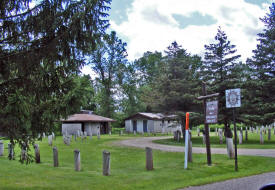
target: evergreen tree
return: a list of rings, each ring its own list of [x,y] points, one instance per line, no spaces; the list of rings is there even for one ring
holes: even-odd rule
[[[255,123],[264,125],[273,123],[275,116],[275,78],[275,3],[272,3],[271,7],[269,8],[269,12],[264,18],[260,19],[265,25],[263,32],[258,34],[258,39],[259,43],[256,48],[253,52],[254,54],[252,58],[247,60],[247,64],[248,64],[251,70],[251,75],[248,80],[246,84],[246,88],[248,92],[248,98],[250,101],[246,108],[246,112],[248,116],[248,119]]]
[[[74,79],[80,71],[81,66],[85,64],[85,55],[94,49],[108,25],[108,21],[105,20],[110,0],[81,0],[77,1],[69,0],[43,0],[39,1],[25,0],[4,0],[0,2],[0,123],[1,121],[0,130],[4,132],[13,143],[18,142],[20,146],[28,151],[30,148],[29,144],[33,144],[38,135],[44,132],[48,133],[52,131],[54,121],[66,116],[80,109],[82,102],[83,89],[76,86],[84,84]]]
[[[202,78],[204,81],[208,83],[209,87],[209,93],[220,93],[218,98],[219,104],[219,123],[224,123],[225,127],[229,127],[231,116],[231,109],[226,109],[225,90],[228,89],[235,88],[237,83],[239,83],[241,79],[237,77],[237,69],[240,64],[238,61],[241,55],[236,55],[235,45],[231,45],[230,41],[228,40],[226,35],[224,31],[223,32],[219,26],[217,34],[215,37],[215,43],[207,45],[205,45],[205,55],[203,63]]]

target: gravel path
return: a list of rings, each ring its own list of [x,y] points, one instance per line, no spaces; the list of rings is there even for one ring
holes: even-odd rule
[[[275,183],[275,172],[271,172],[269,173],[265,173],[263,174],[246,177],[228,180],[221,182],[214,183],[200,186],[194,186],[182,189],[180,190],[221,190],[219,189],[226,190],[257,190],[264,185],[270,183]],[[161,139],[170,138],[172,137],[143,137],[141,138],[136,138],[115,142],[116,145],[123,146],[128,146],[141,148],[150,147],[158,150],[172,152],[184,152],[184,147],[176,146],[165,145],[154,143],[151,141]],[[275,150],[271,149],[238,149],[238,155],[264,156],[265,157],[275,157]],[[223,148],[211,148],[211,154],[227,154],[227,150]],[[195,147],[191,148],[193,153],[206,153],[206,148]]]
[[[170,138],[172,137],[142,137],[140,138],[136,138],[125,140],[120,141],[115,143],[115,144],[125,146],[129,146],[141,148],[150,147],[154,149],[171,152],[184,152],[184,147],[182,146],[178,146],[164,145],[151,142],[154,140]],[[271,157],[275,157],[275,150],[271,149],[238,149],[238,155],[245,155],[258,156]],[[211,153],[214,154],[227,154],[227,150],[224,148],[211,148]],[[193,147],[192,150],[193,153],[206,153],[206,148],[198,147]]]

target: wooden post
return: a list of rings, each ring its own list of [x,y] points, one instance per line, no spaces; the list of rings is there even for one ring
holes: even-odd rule
[[[3,156],[4,154],[4,145],[3,141],[0,141],[0,156]]]
[[[145,148],[146,152],[146,169],[149,170],[153,170],[153,158],[152,149],[149,147],[147,147]]]
[[[80,171],[81,169],[81,163],[80,152],[77,148],[75,151],[74,149],[74,155],[75,167],[75,171]]]
[[[14,151],[12,143],[8,143],[8,156],[9,160],[14,160]]]
[[[207,123],[206,124],[206,119],[205,120],[204,124],[205,126],[205,140],[206,144],[207,160],[207,164],[210,166],[212,164],[211,157],[210,140],[209,135],[209,127]],[[207,98],[203,99],[204,111],[204,118],[206,118],[206,103],[206,99]],[[206,92],[206,85],[204,82],[202,85],[203,93],[203,94],[205,97],[207,93]]]
[[[34,145],[35,153],[35,161],[36,163],[40,163],[40,154],[39,145],[37,144]]]
[[[58,157],[58,151],[57,147],[54,147],[53,150],[53,161],[54,165],[53,163],[54,167],[58,167],[59,166]]]
[[[110,152],[109,152],[105,150],[103,152],[103,175],[106,176],[110,175]]]

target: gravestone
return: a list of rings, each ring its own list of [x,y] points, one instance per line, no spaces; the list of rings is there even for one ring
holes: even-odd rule
[[[58,151],[57,147],[54,147],[53,150],[53,165],[54,167],[58,167],[59,166],[58,157]]]
[[[233,139],[231,138],[226,137],[227,151],[228,156],[230,159],[234,159],[235,155],[233,145]]]
[[[52,142],[53,138],[52,135],[49,135],[48,138],[48,145],[51,146],[52,146]]]
[[[215,133],[217,137],[218,135],[218,130],[219,129],[215,128]]]
[[[222,129],[220,128],[218,129],[219,139],[219,143],[222,144],[223,144],[223,138]]]
[[[110,152],[109,152],[105,150],[103,152],[103,175],[106,176],[110,175]]]
[[[120,131],[120,135],[122,136],[123,135],[123,131],[121,129]]]
[[[268,127],[268,140],[271,140],[271,127]]]
[[[52,132],[52,136],[53,140],[57,140],[56,139],[54,132]]]
[[[145,148],[146,152],[146,169],[149,170],[153,170],[153,156],[152,149],[149,147],[147,147]]]
[[[8,156],[9,160],[14,160],[14,151],[12,143],[8,143]]]
[[[134,130],[134,136],[136,136],[136,130]]]
[[[256,132],[258,135],[258,127],[256,127]]]
[[[21,160],[23,161],[27,159],[27,154],[26,149],[24,146],[21,150]]]
[[[188,149],[188,162],[192,162],[192,145],[191,136],[192,134],[190,130],[189,132],[189,136]]]
[[[98,131],[97,134],[97,139],[100,139],[100,131]]]
[[[203,139],[202,137],[203,141],[203,144],[206,144],[206,140],[205,133],[203,133]]]
[[[243,139],[243,128],[241,126],[240,133],[242,137],[242,141]]]
[[[262,127],[260,130],[260,144],[264,144],[263,131]]]
[[[74,149],[74,155],[75,167],[75,171],[80,171],[81,169],[81,165],[80,152],[77,148],[75,151]]]
[[[39,145],[37,144],[34,145],[35,155],[35,161],[36,163],[40,163],[40,154]]]
[[[201,128],[197,127],[197,135],[200,136],[200,129]]]
[[[243,136],[242,138],[242,133],[243,132],[239,131],[239,144],[242,144]]]
[[[77,130],[77,137],[80,137],[80,132],[81,131]]]
[[[4,156],[4,142],[0,140],[0,156]]]
[[[109,135],[111,135],[111,129],[109,132]]]
[[[91,141],[92,139],[92,137],[93,135],[91,131],[90,136]]]
[[[43,133],[43,138],[46,138],[46,136],[44,132]]]
[[[246,126],[245,135],[245,141],[249,140],[248,139],[248,130]]]

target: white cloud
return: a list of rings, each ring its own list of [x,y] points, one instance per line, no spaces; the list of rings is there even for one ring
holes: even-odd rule
[[[259,17],[263,17],[267,10],[268,5],[264,3],[263,8],[256,5],[247,3],[243,0],[191,0],[134,0],[131,9],[127,10],[128,19],[120,24],[117,24],[111,20],[111,28],[116,31],[122,37],[127,38],[129,59],[132,60],[141,56],[146,51],[163,51],[175,40],[191,53],[203,55],[205,44],[209,44],[213,40],[219,25],[226,33],[231,43],[237,46],[238,53],[242,55],[243,60],[252,55],[251,51],[256,48],[256,43],[257,33],[263,30],[263,24],[259,21]],[[189,25],[184,28],[180,28],[180,23],[172,16],[175,14],[181,15],[189,18],[194,12],[198,12],[202,15],[207,15],[212,17],[218,22],[210,25]]]

